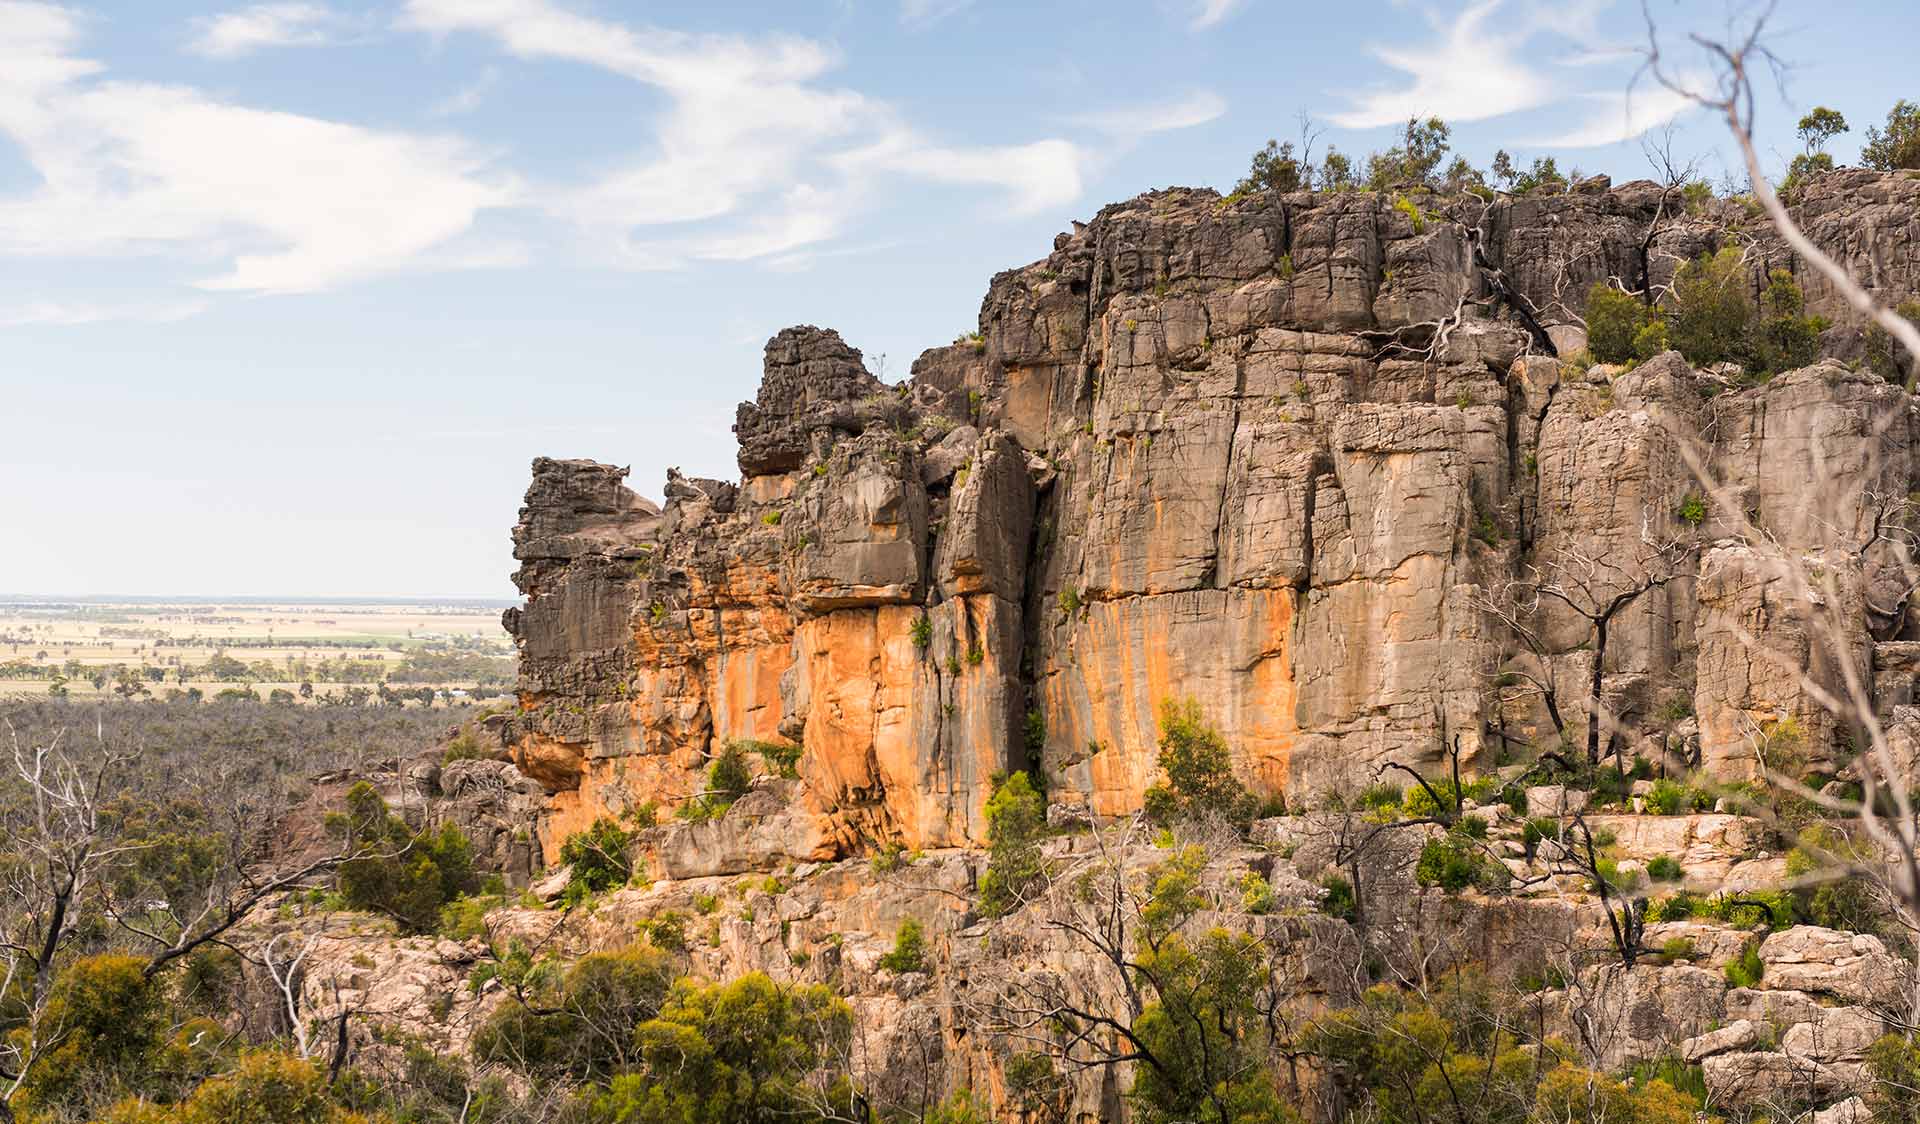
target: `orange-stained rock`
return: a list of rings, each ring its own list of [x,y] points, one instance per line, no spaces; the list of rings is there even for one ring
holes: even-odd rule
[[[1886,500],[1920,491],[1911,396],[1880,377],[1828,361],[1743,388],[1668,353],[1630,368],[1562,362],[1552,342],[1585,339],[1579,310],[1595,281],[1670,283],[1674,263],[1723,243],[1738,208],[1714,204],[1676,215],[1658,185],[1589,180],[1573,191],[1511,198],[1426,197],[1413,215],[1391,195],[1362,192],[1245,196],[1173,188],[1114,205],[1057,239],[1047,258],[995,276],[980,309],[980,333],[925,353],[907,384],[886,385],[835,332],[793,327],[769,340],[761,388],[738,412],[739,484],[670,475],[657,509],[622,486],[623,469],[539,460],[514,541],[526,606],[508,615],[523,655],[516,760],[553,792],[550,838],[650,800],[671,809],[704,788],[712,759],[728,747],[800,746],[796,779],[757,789],[741,824],[676,832],[672,861],[680,871],[736,869],[757,846],[772,863],[896,842],[911,847],[982,844],[992,778],[1016,768],[1042,771],[1051,799],[1121,817],[1157,779],[1157,716],[1166,702],[1191,697],[1230,744],[1240,779],[1261,794],[1304,797],[1374,777],[1385,764],[1476,772],[1582,736],[1596,697],[1610,748],[1738,773],[1751,765],[1754,732],[1793,731],[1824,761],[1838,730],[1798,685],[1801,670],[1830,685],[1849,664],[1892,708],[1913,702],[1910,644],[1920,635],[1895,550],[1870,539]],[[1920,205],[1920,186],[1848,171],[1809,185],[1801,207],[1823,246],[1880,263],[1879,296],[1897,301],[1920,286],[1899,218]],[[1838,657],[1808,641],[1806,599],[1779,581],[1779,559],[1732,555],[1739,514],[1788,555],[1817,559],[1843,593],[1819,612],[1851,640]],[[1648,585],[1611,619],[1604,652],[1589,618],[1527,591],[1583,565],[1594,599]],[[1700,513],[1696,463],[1726,479],[1740,512]],[[1791,256],[1762,236],[1750,265],[1756,285]],[[1763,669],[1747,637],[1773,630],[1788,665]],[[1843,322],[1851,315],[1816,284],[1808,307]],[[1822,346],[1859,348],[1844,324]],[[1845,494],[1809,507],[1824,479]],[[1690,701],[1698,719],[1660,719]],[[771,772],[780,750],[747,756]]]

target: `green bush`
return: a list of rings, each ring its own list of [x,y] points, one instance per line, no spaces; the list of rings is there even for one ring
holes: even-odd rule
[[[1228,199],[1233,200],[1258,192],[1294,192],[1303,187],[1303,170],[1310,179],[1311,169],[1304,169],[1295,155],[1295,147],[1292,142],[1280,142],[1270,139],[1263,148],[1254,153],[1248,175],[1236,183]]]
[[[632,876],[633,866],[628,851],[634,837],[610,817],[601,816],[587,829],[569,836],[562,842],[560,860],[572,867],[572,876],[565,894],[567,905],[579,904],[589,894],[602,892],[624,886]]]
[[[1705,254],[1679,267],[1674,280],[1674,309],[1669,332],[1672,344],[1696,367],[1742,358],[1753,311],[1747,295],[1748,274],[1740,249],[1728,247],[1715,254]]]
[[[742,797],[749,791],[752,783],[752,773],[747,763],[744,749],[737,743],[728,743],[710,766],[707,783],[708,791],[730,804]]]
[[[1874,323],[1867,328],[1865,343],[1865,363],[1874,372],[1889,381],[1903,378],[1903,365],[1913,362],[1885,329]],[[1906,300],[1896,307],[1896,314],[1920,327],[1920,300]]]
[[[410,932],[429,932],[437,926],[441,907],[475,888],[470,843],[455,824],[444,823],[438,831],[414,831],[403,818],[393,816],[376,790],[365,781],[355,784],[346,795],[346,811],[328,817],[329,828],[342,839],[351,857],[337,868],[338,887],[348,906],[384,914]]]
[[[100,1086],[121,1087],[141,1075],[159,1047],[166,1015],[164,987],[146,976],[144,958],[115,954],[102,954],[75,960],[56,976],[36,1035],[26,1024],[16,1024],[15,1040],[24,1050],[36,1046],[44,1052],[20,1089],[26,1104],[46,1109],[74,1106]]]
[[[485,937],[488,932],[484,919],[488,912],[502,907],[506,902],[503,894],[476,894],[462,897],[441,907],[438,932],[451,940],[462,941],[476,937]]]
[[[1692,939],[1684,937],[1674,937],[1663,942],[1659,954],[1661,960],[1668,964],[1691,959],[1695,956],[1696,950],[1695,943]]]
[[[1672,882],[1682,880],[1684,873],[1681,864],[1671,856],[1663,854],[1655,857],[1649,861],[1646,868],[1649,878],[1655,881]]]
[[[676,980],[675,963],[664,949],[647,945],[634,945],[618,951],[592,953],[573,963],[558,983],[541,986],[538,974],[526,978],[530,1002],[508,1001],[497,1006],[476,1032],[470,1049],[475,1062],[501,1064],[531,1076],[601,1081],[632,1067],[640,1060],[633,1040],[636,1028],[660,1012]]]
[[[988,866],[980,881],[981,910],[991,918],[1018,908],[1045,877],[1045,865],[1038,845],[1046,830],[1046,811],[1043,799],[1029,782],[1025,772],[1016,771],[995,786],[985,808],[988,831]]]
[[[1145,809],[1151,821],[1165,825],[1176,820],[1216,816],[1243,827],[1251,822],[1259,811],[1259,802],[1233,774],[1228,746],[1218,730],[1205,722],[1197,700],[1190,698],[1179,701],[1166,700],[1161,707],[1158,763],[1168,781],[1150,787],[1145,796]]]
[[[926,959],[926,943],[921,923],[916,919],[910,917],[904,920],[897,931],[893,948],[879,958],[878,965],[882,970],[897,973],[924,972],[928,970]]]
[[[852,1009],[823,985],[782,985],[757,972],[729,982],[707,985],[687,978],[676,982],[658,1015],[631,1029],[631,1040],[639,1052],[639,1064],[613,1078],[604,1091],[593,1095],[587,1119],[622,1124],[692,1124],[813,1119],[863,1119],[854,1090],[841,1062],[853,1037]]]
[[[733,739],[728,742],[729,747],[736,747],[744,753],[750,753],[760,756],[774,772],[784,778],[793,779],[798,777],[798,764],[804,748],[799,744],[755,739]],[[739,795],[743,795],[751,783],[751,776],[748,772],[745,785],[739,788]],[[726,777],[729,783],[739,783],[738,777]],[[710,780],[710,787],[719,787]],[[740,763],[744,772],[744,762]]]
[[[1599,361],[1612,364],[1626,363],[1638,357],[1636,344],[1642,331],[1655,317],[1653,311],[1642,301],[1602,281],[1595,283],[1589,291],[1586,312],[1588,348]]]
[[[1392,811],[1397,813],[1403,803],[1404,791],[1400,786],[1387,782],[1377,782],[1362,790],[1357,799],[1357,803],[1360,809],[1366,811]]]
[[[1276,908],[1276,902],[1272,887],[1268,880],[1255,871],[1249,870],[1242,875],[1240,883],[1242,894],[1242,906],[1249,913],[1259,915],[1269,914]]]
[[[1920,1044],[1898,1033],[1890,1033],[1875,1041],[1866,1054],[1866,1068],[1873,1080],[1868,1099],[1873,1121],[1910,1122],[1920,1118]]]
[[[1476,855],[1463,844],[1448,838],[1437,838],[1426,841],[1415,867],[1416,882],[1422,886],[1437,886],[1449,893],[1457,893],[1474,883],[1476,871]]]
[[[1749,349],[1748,365],[1756,371],[1771,373],[1796,369],[1810,365],[1818,358],[1819,333],[1828,325],[1823,318],[1805,316],[1803,293],[1790,272],[1775,268],[1769,274],[1768,284],[1762,294],[1759,319]]]
[[[1761,979],[1764,971],[1764,964],[1761,960],[1756,942],[1749,942],[1743,949],[1741,955],[1728,963],[1722,971],[1730,987],[1751,988],[1757,986]]]
[[[1559,838],[1561,831],[1560,822],[1555,817],[1534,817],[1527,820],[1523,826],[1522,841],[1526,855],[1531,858],[1536,852],[1540,841]]]
[[[1322,878],[1320,885],[1323,895],[1320,904],[1321,911],[1329,916],[1352,922],[1356,915],[1357,903],[1351,883],[1341,875],[1329,873]]]
[[[1668,779],[1662,779],[1655,782],[1644,798],[1644,807],[1649,814],[1664,816],[1676,815],[1689,806],[1689,802],[1686,787]]]

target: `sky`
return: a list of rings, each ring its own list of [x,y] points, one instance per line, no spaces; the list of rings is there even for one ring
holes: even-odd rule
[[[1386,147],[1408,115],[1445,117],[1457,150],[1484,167],[1497,148],[1627,180],[1649,173],[1644,139],[1665,132],[1714,179],[1735,159],[1723,129],[1649,81],[1634,82],[1647,32],[1636,0],[1344,0],[702,0],[289,0],[252,4],[0,2],[0,594],[512,596],[509,534],[534,456],[586,457],[632,467],[631,486],[657,499],[666,469],[733,478],[733,407],[756,390],[765,339],[792,323],[836,327],[888,379],[904,378],[915,355],[972,329],[991,274],[1045,256],[1053,235],[1107,203],[1170,184],[1230,188],[1265,139],[1293,137],[1304,112],[1326,130],[1319,142],[1356,155]],[[1813,104],[1833,105],[1854,125],[1830,149],[1843,165],[1908,85],[1914,1],[1779,2],[1771,41],[1790,69],[1758,102],[1760,146],[1781,167],[1797,148],[1792,123]],[[1681,33],[1721,34],[1750,4],[1647,0],[1676,71],[1704,78]]]

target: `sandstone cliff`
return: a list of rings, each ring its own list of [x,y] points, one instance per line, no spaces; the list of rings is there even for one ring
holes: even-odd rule
[[[1043,772],[1053,801],[1105,817],[1133,811],[1155,776],[1156,712],[1163,700],[1191,696],[1227,736],[1241,775],[1260,794],[1301,798],[1393,761],[1427,770],[1455,746],[1469,771],[1527,758],[1558,737],[1540,693],[1511,689],[1519,669],[1555,680],[1562,726],[1583,728],[1597,651],[1610,746],[1690,758],[1721,777],[1744,775],[1767,732],[1791,727],[1818,759],[1839,734],[1791,669],[1754,658],[1748,638],[1762,633],[1826,683],[1854,664],[1891,716],[1910,701],[1920,651],[1898,567],[1871,533],[1888,500],[1915,492],[1913,399],[1856,364],[1862,334],[1818,278],[1802,276],[1810,309],[1834,319],[1820,364],[1754,384],[1665,355],[1627,371],[1570,362],[1593,281],[1660,288],[1683,261],[1720,246],[1742,246],[1756,292],[1770,269],[1799,267],[1762,221],[1728,200],[1691,210],[1660,185],[1591,180],[1558,194],[1486,201],[1353,193],[1222,198],[1209,190],[1166,190],[1107,207],[1036,262],[993,278],[974,335],[922,355],[905,384],[883,384],[835,332],[792,327],[769,341],[760,393],[738,410],[739,483],[669,476],[660,507],[627,489],[624,468],[540,459],[513,539],[526,606],[506,616],[521,649],[521,708],[510,737],[516,763],[550,792],[546,849],[602,811],[679,804],[703,789],[708,761],[728,742],[800,747],[795,778],[764,786],[720,823],[679,824],[657,847],[663,874],[685,878],[836,858],[884,842],[931,848],[980,842],[990,777],[1018,767]],[[1849,170],[1821,178],[1798,207],[1809,234],[1890,300],[1920,293],[1920,181]],[[1809,641],[1810,609],[1746,542],[1757,532],[1822,561],[1847,593],[1831,612],[1859,645],[1840,659]],[[1582,563],[1596,598],[1651,585],[1612,621],[1604,647],[1577,613],[1502,603],[1508,584],[1540,567]],[[1715,479],[1740,510],[1696,501]]]

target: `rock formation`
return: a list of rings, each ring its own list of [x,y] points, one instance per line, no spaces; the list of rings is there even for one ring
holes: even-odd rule
[[[681,876],[831,859],[888,842],[919,849],[980,843],[991,777],[1021,767],[1044,774],[1052,801],[1100,818],[1133,812],[1156,775],[1156,714],[1165,700],[1192,697],[1229,740],[1240,776],[1260,795],[1303,802],[1392,761],[1431,772],[1455,749],[1465,771],[1484,771],[1560,740],[1579,744],[1594,697],[1607,712],[1607,748],[1690,759],[1723,778],[1750,774],[1762,748],[1791,734],[1809,762],[1831,758],[1840,730],[1804,689],[1796,665],[1827,685],[1858,672],[1887,712],[1911,718],[1917,630],[1894,556],[1874,530],[1916,488],[1912,397],[1856,364],[1862,333],[1829,289],[1737,202],[1688,207],[1674,189],[1593,178],[1561,193],[1488,200],[1353,192],[1247,196],[1173,188],[1107,207],[1040,260],[992,279],[973,335],[921,355],[905,384],[885,385],[834,331],[791,327],[769,341],[759,395],[738,409],[739,483],[669,476],[659,508],[628,490],[623,468],[540,459],[513,537],[525,607],[506,616],[523,654],[514,761],[549,791],[547,849],[603,812],[680,805],[703,790],[709,763],[725,746],[800,748],[795,774],[728,827],[684,824],[660,852]],[[1689,257],[1740,245],[1757,292],[1771,268],[1799,274],[1812,311],[1832,319],[1819,364],[1760,382],[1695,369],[1673,352],[1626,370],[1578,362],[1585,295],[1596,280],[1658,290]],[[1811,235],[1892,301],[1920,293],[1920,181],[1848,170],[1818,179],[1797,208]],[[1517,577],[1577,571],[1594,606],[1639,587],[1597,638],[1576,605],[1502,605]],[[1839,594],[1814,605],[1748,544],[1756,533],[1817,561]],[[1554,701],[1506,686],[1526,659],[1530,679],[1557,683]],[[1857,641],[1843,652],[1815,640],[1816,616]],[[1756,633],[1788,655],[1787,665],[1754,655]]]

